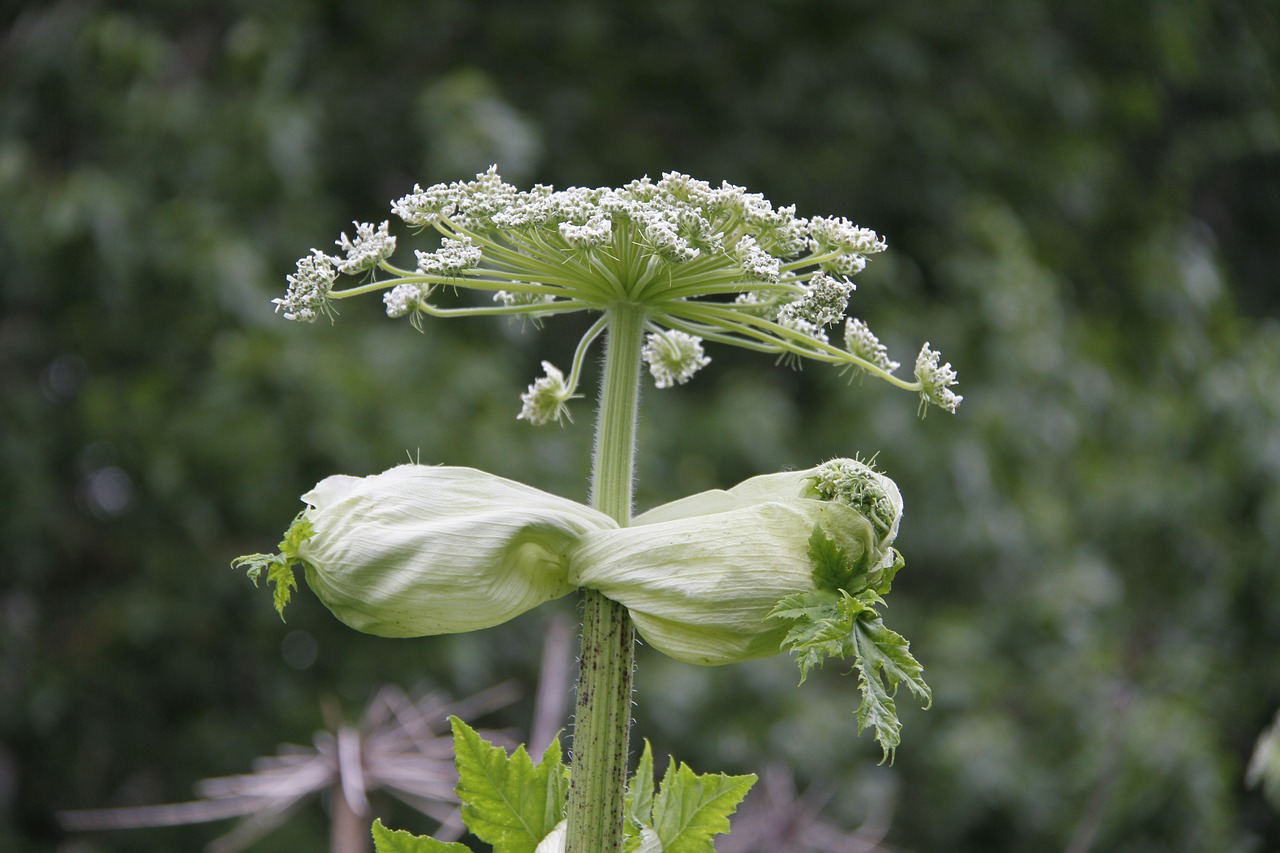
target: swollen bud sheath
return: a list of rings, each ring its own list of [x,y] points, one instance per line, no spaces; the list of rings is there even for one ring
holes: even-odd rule
[[[587,532],[617,527],[609,517],[581,504],[473,468],[403,465],[372,477],[331,476],[302,498],[311,507],[302,514],[315,532],[297,547],[297,557],[304,563],[308,585],[340,621],[362,632],[388,637],[406,637],[470,631],[495,626],[576,588],[568,580],[567,551]]]
[[[788,627],[766,618],[783,598],[817,589],[811,542],[816,531],[836,545],[863,574],[892,565],[896,556],[891,547],[901,514],[901,498],[892,482],[859,461],[837,460],[810,470],[754,477],[727,491],[715,490],[694,495],[638,516],[628,528],[588,532],[571,554],[569,582],[594,589],[627,607],[644,641],[665,654],[685,662],[708,665],[727,664],[778,653]],[[866,513],[868,497],[880,498],[881,518],[869,518]]]

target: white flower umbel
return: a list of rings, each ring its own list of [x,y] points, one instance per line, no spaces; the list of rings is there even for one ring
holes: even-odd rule
[[[860,319],[851,317],[846,319],[844,331],[845,346],[850,352],[864,360],[876,365],[888,373],[893,373],[901,364],[888,358],[887,349],[871,331],[865,322]]]
[[[668,388],[675,384],[684,384],[700,369],[710,363],[710,358],[705,355],[700,338],[675,330],[661,330],[647,336],[642,355],[659,389]]]
[[[717,186],[677,173],[637,180],[619,188],[553,188],[539,185],[525,192],[505,182],[494,166],[470,181],[420,187],[391,204],[392,212],[412,228],[437,232],[438,249],[415,249],[416,267],[405,270],[390,261],[396,244],[388,225],[357,224],[355,239],[339,238],[347,258],[334,260],[317,251],[300,261],[285,298],[275,301],[289,318],[310,322],[338,300],[385,290],[388,314],[413,318],[499,314],[540,317],[583,311],[606,313],[622,305],[640,312],[646,330],[666,341],[727,344],[785,357],[856,367],[952,411],[960,400],[940,386],[896,377],[881,346],[834,346],[826,330],[843,320],[855,274],[887,244],[877,233],[839,217],[800,218],[793,207],[776,207],[762,196],[726,182]],[[706,357],[700,354],[668,367],[661,357],[647,359],[662,386],[685,383]],[[580,343],[564,389],[571,398],[588,348]],[[433,293],[450,293],[482,291],[482,302],[434,302]],[[385,278],[334,288],[338,272],[350,275],[385,274]],[[559,417],[532,418],[522,410],[523,419],[540,424]],[[858,341],[871,334],[862,325]]]
[[[940,354],[932,349],[927,341],[919,353],[915,367],[915,374],[920,385],[921,407],[922,412],[927,409],[927,404],[932,404],[954,414],[963,398],[948,389],[957,382],[957,375],[950,363],[940,365]]]
[[[383,221],[376,231],[371,223],[352,222],[356,227],[356,237],[353,241],[343,232],[335,244],[347,254],[345,260],[336,259],[339,272],[351,275],[355,275],[371,270],[393,254],[396,246],[396,238],[389,234],[389,221]]]
[[[532,383],[521,397],[522,409],[517,418],[526,420],[535,425],[542,425],[568,417],[567,403],[573,397],[572,388],[565,380],[564,374],[549,362],[543,360],[542,365],[545,375]]]
[[[331,289],[337,274],[331,258],[318,250],[312,249],[311,254],[296,261],[296,273],[287,277],[288,288],[285,297],[273,299],[277,312],[283,311],[283,315],[286,319],[312,323],[322,312],[333,316],[330,304]]]

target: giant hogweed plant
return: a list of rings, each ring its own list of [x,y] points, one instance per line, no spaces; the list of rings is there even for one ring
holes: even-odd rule
[[[566,371],[548,362],[524,395],[518,417],[538,426],[567,418],[592,344],[603,337],[604,367],[598,406],[589,505],[471,468],[409,464],[370,477],[330,476],[301,498],[306,503],[274,553],[237,559],[256,582],[265,575],[282,615],[302,567],[308,586],[342,623],[387,638],[482,630],[580,589],[583,619],[571,767],[563,766],[557,744],[536,765],[522,747],[510,756],[455,720],[455,753],[464,818],[473,835],[499,851],[693,853],[710,850],[755,776],[700,775],[673,761],[657,788],[647,745],[628,783],[627,770],[635,632],[658,651],[690,664],[724,665],[789,651],[804,678],[828,659],[850,660],[858,674],[857,728],[870,730],[890,760],[900,740],[895,695],[902,684],[925,705],[932,697],[905,639],[884,624],[880,611],[903,560],[894,546],[903,509],[895,482],[859,459],[834,459],[805,470],[759,475],[729,489],[696,494],[633,516],[633,467],[640,380],[645,366],[659,389],[684,384],[709,362],[703,345],[723,344],[871,375],[919,395],[921,404],[956,411],[955,373],[926,342],[907,379],[865,322],[845,315],[855,276],[886,244],[875,232],[836,217],[805,217],[727,182],[718,187],[675,173],[614,188],[519,191],[491,168],[471,181],[420,187],[392,204],[392,212],[415,233],[437,231],[435,249],[415,249],[413,268],[398,266],[390,223],[358,223],[337,241],[340,255],[314,249],[299,261],[276,310],[302,323],[335,316],[339,301],[380,292],[388,313],[422,329],[429,318],[512,315],[540,322],[575,311],[595,314]],[[377,826],[373,829],[380,851],[463,851],[467,848]]]

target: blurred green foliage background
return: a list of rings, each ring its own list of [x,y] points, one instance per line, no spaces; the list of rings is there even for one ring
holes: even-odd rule
[[[57,828],[56,810],[186,800],[195,779],[241,772],[281,741],[308,741],[326,696],[353,714],[384,681],[466,693],[512,677],[531,690],[550,606],[488,633],[407,641],[376,640],[344,629],[304,592],[282,625],[263,593],[226,567],[232,556],[271,548],[313,483],[330,473],[372,474],[406,459],[476,466],[573,497],[585,497],[591,423],[585,401],[574,426],[536,430],[514,418],[543,357],[564,365],[581,327],[552,319],[539,335],[499,321],[428,322],[425,335],[381,315],[378,299],[345,304],[337,325],[294,326],[270,311],[296,258],[360,219],[378,222],[413,184],[468,178],[492,163],[518,184],[613,185],[670,170],[739,183],[805,215],[844,215],[887,236],[891,248],[862,274],[853,306],[905,363],[927,338],[960,370],[961,413],[919,419],[911,395],[814,367],[799,372],[723,348],[689,387],[645,394],[639,463],[640,507],[784,467],[806,467],[833,455],[874,454],[906,494],[902,573],[887,617],[924,664],[937,701],[926,713],[903,698],[904,740],[894,767],[878,767],[875,744],[854,734],[854,682],[831,670],[800,687],[787,659],[704,671],[640,650],[636,735],[704,770],[757,771],[779,761],[832,796],[823,816],[848,827],[889,808],[894,850],[1257,851],[1280,849],[1280,816],[1242,777],[1255,740],[1280,706],[1280,13],[1267,0],[967,0],[903,3],[652,0],[613,3],[50,0],[0,11],[0,850],[87,853],[196,849],[219,832],[216,825],[71,836]],[[315,804],[252,851],[324,850],[328,822]],[[491,723],[527,727],[527,701]],[[426,833],[430,822],[393,810],[391,823]]]

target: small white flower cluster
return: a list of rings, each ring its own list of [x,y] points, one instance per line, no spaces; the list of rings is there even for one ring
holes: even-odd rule
[[[762,248],[754,237],[747,235],[740,239],[734,251],[739,259],[741,268],[745,278],[752,281],[775,282],[779,280],[781,261]]]
[[[887,349],[871,331],[865,322],[857,318],[847,318],[844,329],[844,340],[846,348],[852,354],[876,366],[888,373],[895,371],[901,364],[888,358]]]
[[[527,420],[536,427],[565,418],[572,420],[568,412],[567,402],[574,397],[573,390],[567,383],[563,373],[549,362],[543,361],[542,366],[546,375],[535,380],[521,397],[522,409],[517,418]]]
[[[668,388],[675,384],[684,384],[700,369],[710,363],[710,358],[706,356],[700,338],[675,330],[664,330],[647,336],[642,352],[642,358],[648,365],[658,389]]]
[[[602,246],[610,242],[612,238],[612,222],[607,216],[598,215],[593,217],[584,224],[576,224],[569,222],[560,223],[558,229],[560,234],[570,246],[581,249],[590,249]]]
[[[870,254],[882,252],[887,248],[886,242],[876,234],[874,230],[860,227],[843,217],[814,217],[809,220],[810,238],[817,248],[837,248],[847,253]]]
[[[690,240],[681,234],[677,224],[658,216],[653,216],[644,225],[644,233],[651,251],[674,264],[682,264],[693,260],[701,254],[700,250],[692,244]]]
[[[389,221],[383,221],[376,231],[371,223],[352,222],[356,227],[356,238],[352,241],[344,231],[335,244],[346,253],[345,259],[334,258],[338,271],[346,274],[355,275],[372,269],[392,255],[396,247],[396,238],[389,233]]]
[[[822,263],[824,268],[839,275],[852,276],[862,271],[866,265],[866,255],[884,251],[888,245],[873,230],[860,227],[842,217],[815,217],[809,220],[810,248],[816,253],[835,255]]]
[[[856,286],[846,278],[836,279],[823,273],[817,273],[810,281],[801,297],[780,307],[778,313],[778,324],[824,343],[828,340],[825,328],[843,319],[849,298]]]
[[[830,326],[844,317],[849,299],[856,286],[846,278],[838,280],[822,273],[817,273],[810,281],[801,298],[784,306],[780,310],[819,326]]]
[[[457,276],[466,270],[478,266],[482,259],[482,250],[473,244],[470,237],[464,235],[456,239],[444,238],[439,248],[433,252],[426,252],[415,250],[418,271],[426,275]]]
[[[383,296],[387,315],[392,318],[398,318],[422,309],[432,289],[428,286],[416,283],[404,283],[394,287]]]
[[[413,192],[392,203],[391,211],[409,225],[418,227],[437,226],[445,219],[465,227],[474,225],[483,228],[497,215],[510,210],[518,192],[514,186],[504,183],[495,166],[476,176],[475,181],[433,185],[425,189],[416,184]]]
[[[957,375],[949,362],[940,366],[940,353],[932,350],[930,344],[926,342],[919,353],[915,366],[915,375],[921,386],[920,394],[922,412],[926,410],[926,404],[932,403],[953,414],[963,398],[949,390],[949,386],[957,384]]]
[[[282,312],[286,319],[304,322],[314,322],[321,313],[329,313],[328,298],[337,273],[332,258],[313,248],[310,255],[297,261],[295,274],[287,276],[288,287],[285,297],[273,299],[277,312]]]
[[[449,187],[442,185],[436,185],[424,190],[421,186],[415,184],[413,192],[392,203],[391,211],[409,225],[422,228],[435,225],[443,218],[449,217],[455,211],[455,201]]]
[[[500,290],[494,294],[493,301],[501,303],[507,307],[527,306],[549,304],[554,301],[554,296],[547,294]]]

